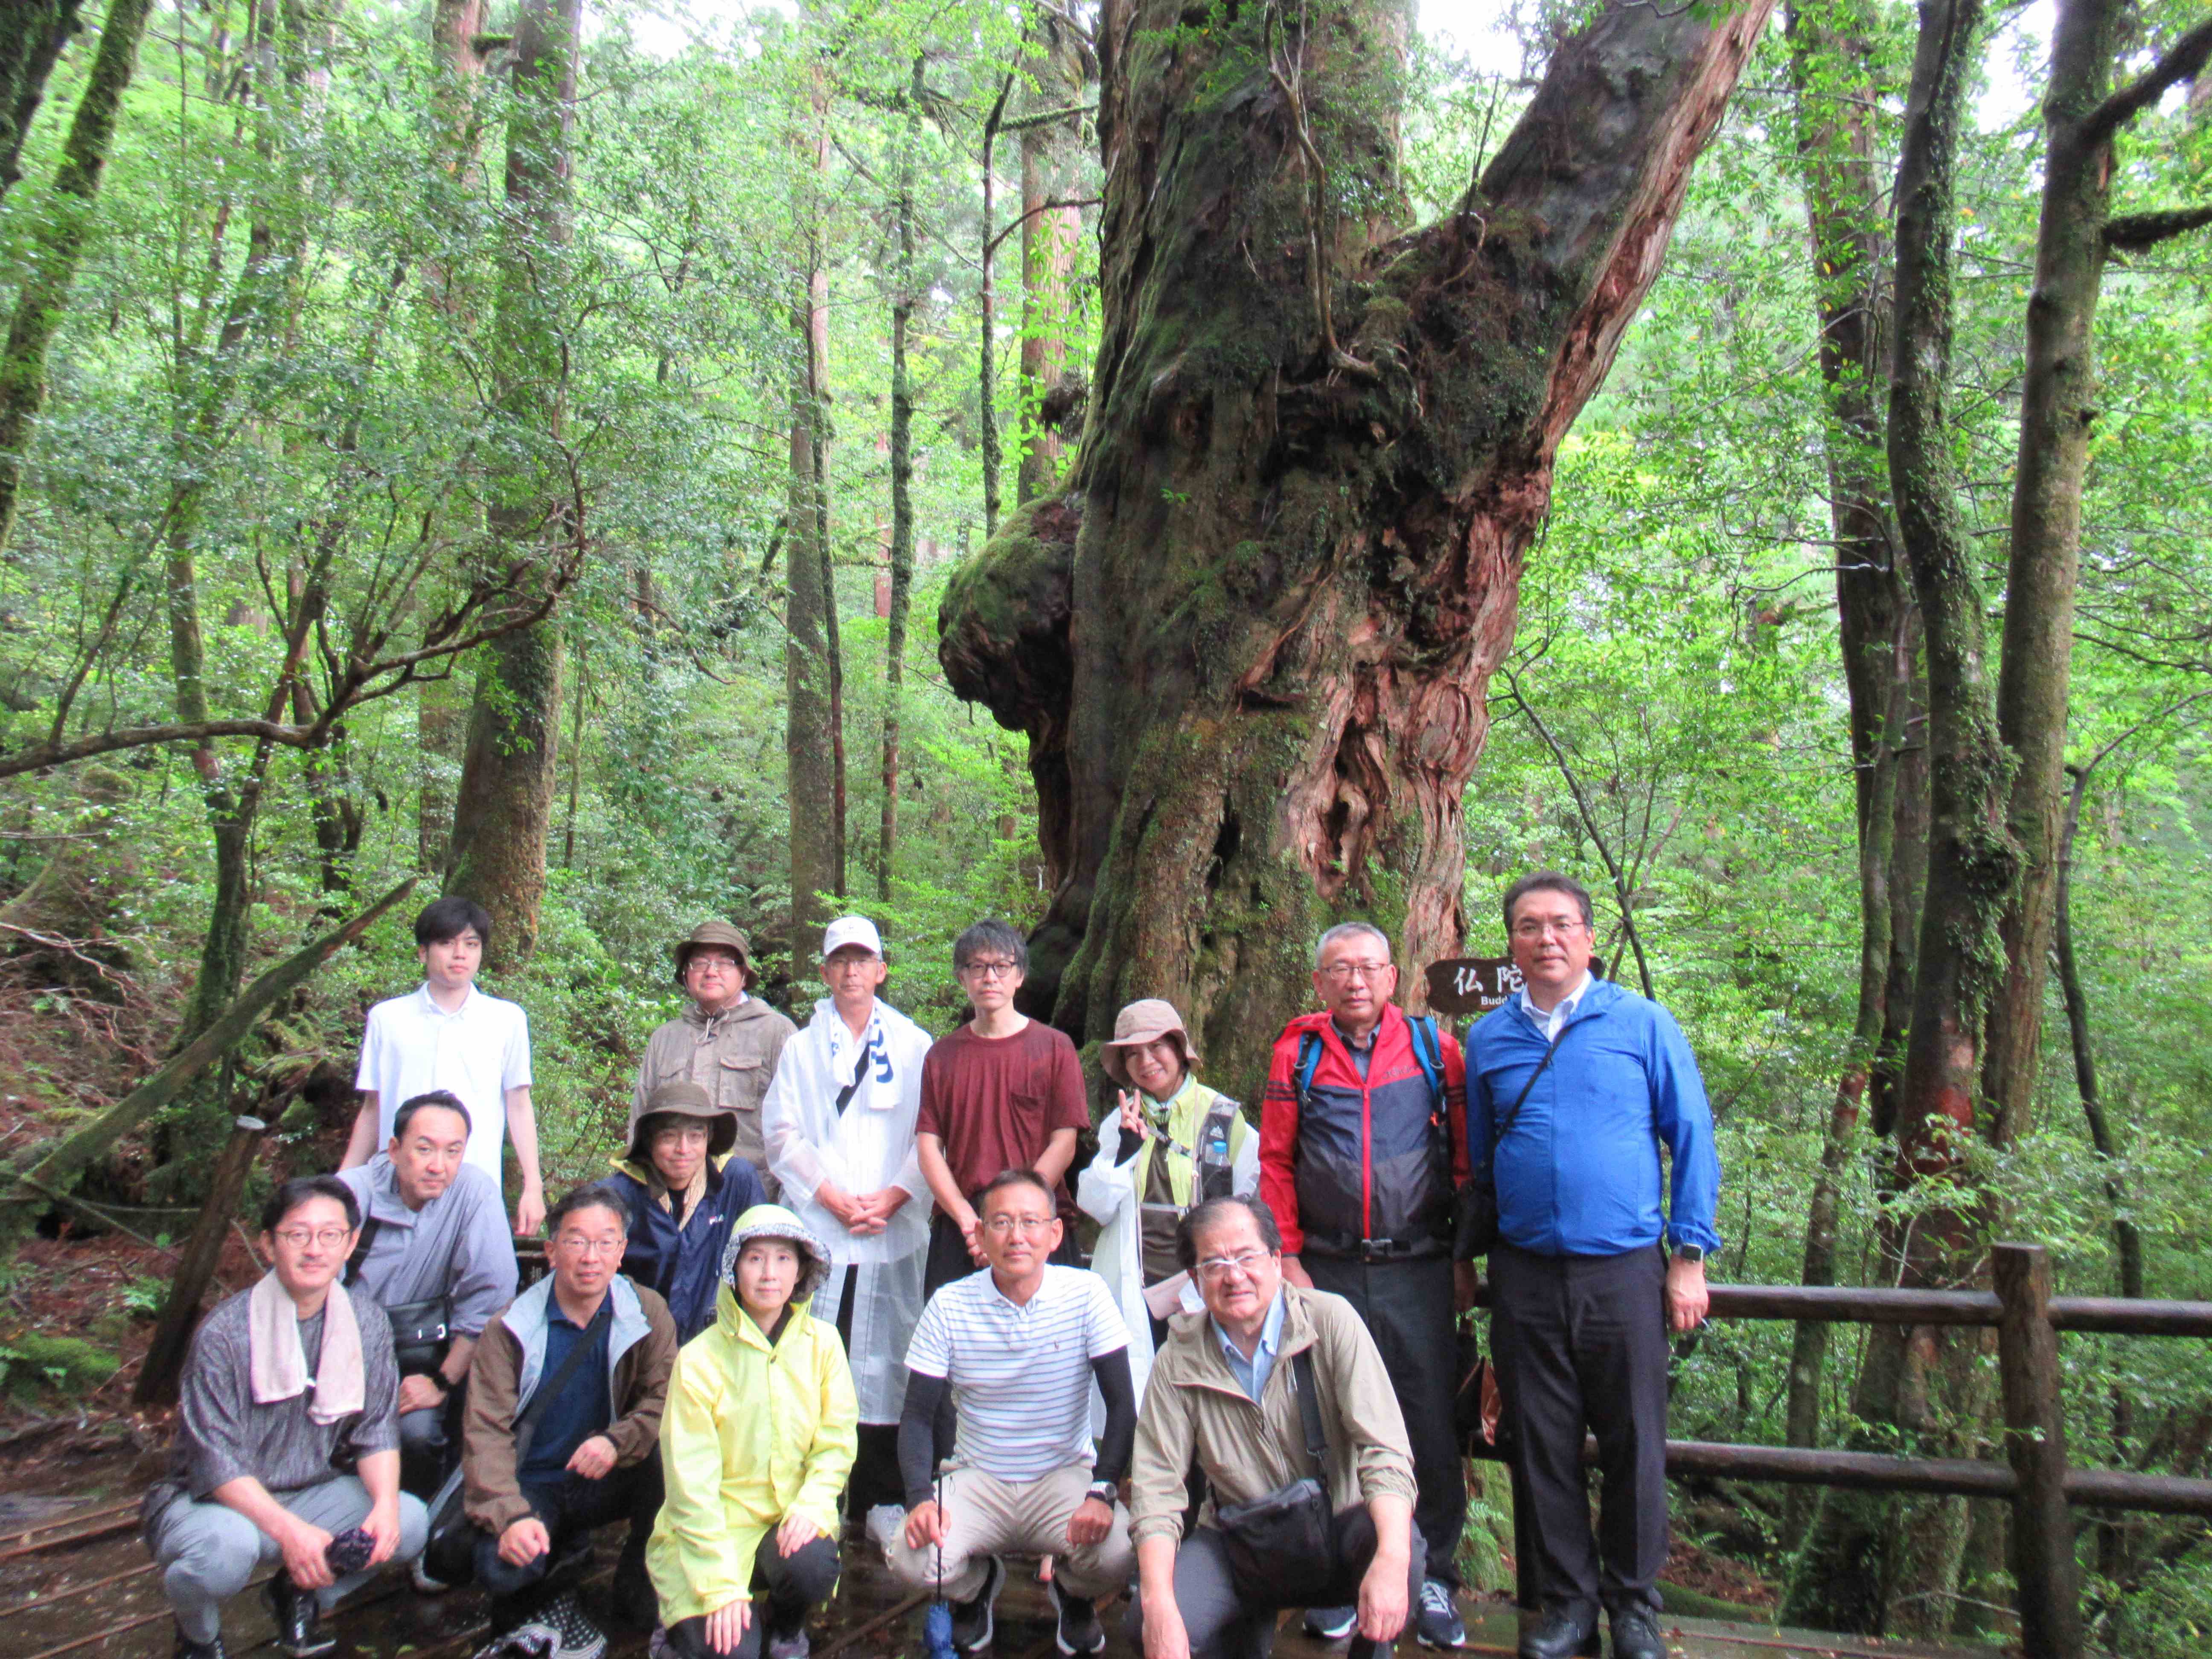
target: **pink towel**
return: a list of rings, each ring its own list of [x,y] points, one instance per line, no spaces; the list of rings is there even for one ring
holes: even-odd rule
[[[316,1376],[309,1376],[299,1330],[297,1308],[272,1269],[249,1292],[249,1364],[252,1396],[256,1404],[265,1405],[289,1399],[313,1386],[309,1417],[323,1425],[362,1410],[365,1403],[365,1370],[358,1324],[345,1289],[334,1284],[325,1296],[324,1328]]]

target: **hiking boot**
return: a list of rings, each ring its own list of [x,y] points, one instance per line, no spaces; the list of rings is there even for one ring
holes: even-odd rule
[[[266,1594],[276,1624],[275,1645],[290,1659],[307,1659],[331,1651],[336,1646],[335,1637],[322,1626],[319,1604],[314,1593],[296,1588],[287,1572],[280,1569],[267,1584]]]
[[[1609,1617],[1613,1659],[1668,1659],[1668,1650],[1654,1611],[1647,1606],[1638,1605],[1612,1609]]]
[[[1595,1659],[1601,1650],[1595,1613],[1580,1612],[1571,1607],[1557,1606],[1547,1608],[1540,1623],[1521,1634],[1517,1647],[1518,1659]]]
[[[213,1641],[204,1643],[194,1641],[185,1633],[179,1623],[175,1627],[175,1639],[172,1659],[228,1659],[227,1652],[219,1630]]]
[[[590,1622],[572,1591],[562,1591],[545,1605],[538,1614],[538,1620],[552,1628],[559,1639],[550,1659],[603,1659],[608,1645],[607,1635]]]
[[[1092,1599],[1078,1597],[1063,1592],[1056,1579],[1048,1585],[1048,1596],[1057,1613],[1055,1639],[1060,1653],[1071,1656],[1097,1654],[1103,1649],[1107,1638]]]
[[[1417,1636],[1421,1646],[1455,1650],[1467,1645],[1467,1632],[1455,1604],[1451,1585],[1430,1577],[1423,1581],[1417,1614]]]
[[[1333,1642],[1347,1637],[1357,1626],[1358,1615],[1356,1605],[1306,1609],[1304,1623],[1307,1634],[1322,1641]]]
[[[981,1590],[971,1600],[951,1606],[951,1640],[956,1651],[972,1655],[990,1647],[994,1634],[994,1604],[1006,1577],[1003,1563],[995,1556],[989,1558],[986,1580]]]

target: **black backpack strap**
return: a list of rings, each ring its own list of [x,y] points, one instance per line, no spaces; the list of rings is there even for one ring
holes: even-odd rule
[[[1324,1486],[1328,1479],[1328,1443],[1320,1411],[1310,1344],[1292,1356],[1291,1362],[1307,1449],[1321,1469]]]
[[[1497,1149],[1510,1131],[1522,1105],[1577,1022],[1571,1021],[1556,1039],[1550,1042],[1545,1055],[1515,1101],[1504,1122],[1497,1125],[1491,1141],[1492,1155],[1494,1160]]]
[[[360,1271],[382,1223],[371,1214],[364,1219],[360,1227],[356,1246],[348,1260],[341,1283],[349,1286],[357,1280]]]
[[[860,1042],[859,1057],[853,1076],[840,1091],[834,1101],[835,1112],[841,1117],[864,1079],[872,1058],[872,1048],[867,1041]]]

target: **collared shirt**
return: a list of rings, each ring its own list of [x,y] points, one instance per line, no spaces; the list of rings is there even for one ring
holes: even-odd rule
[[[451,1091],[466,1106],[471,1124],[465,1161],[489,1176],[495,1191],[501,1190],[506,1091],[532,1083],[526,1014],[519,1005],[488,995],[471,985],[459,1007],[450,1012],[437,1006],[426,983],[412,994],[378,1003],[369,1012],[355,1087],[377,1095],[380,1147],[389,1141],[397,1109],[408,1099],[438,1089]]]
[[[1340,1024],[1332,1020],[1333,1028],[1348,1052],[1361,1079],[1364,1080],[1368,1075],[1380,1027],[1379,1024],[1370,1029],[1364,1039],[1355,1039]]]
[[[398,1189],[396,1172],[387,1152],[380,1151],[368,1164],[337,1174],[356,1194],[364,1217],[379,1224],[352,1282],[386,1310],[441,1297],[449,1298],[449,1322],[455,1334],[477,1338],[489,1319],[514,1300],[518,1268],[499,1189],[465,1162],[445,1191],[417,1210],[410,1210]]]
[[[1214,1332],[1230,1370],[1248,1396],[1257,1403],[1261,1397],[1278,1353],[1284,1320],[1285,1299],[1279,1285],[1265,1317],[1255,1350],[1248,1360],[1228,1334],[1209,1316],[1208,1322]]]
[[[980,1271],[942,1286],[927,1304],[915,1329],[906,1362],[915,1375],[947,1378],[954,1392],[958,1425],[955,1462],[1012,1483],[1026,1484],[1072,1464],[1090,1464],[1093,1458],[1091,1411],[1091,1361],[1127,1346],[1128,1334],[1103,1279],[1088,1270],[1048,1264],[1036,1293],[1017,1305],[1000,1291],[992,1271]]]
[[[1518,1006],[1523,1015],[1551,1040],[1556,1040],[1585,993],[1595,981],[1586,968],[1577,985],[1548,1012],[1538,1009],[1531,999],[1525,983],[1520,994]]]

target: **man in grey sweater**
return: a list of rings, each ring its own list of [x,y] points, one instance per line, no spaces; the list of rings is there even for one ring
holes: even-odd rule
[[[390,1144],[368,1163],[338,1174],[356,1196],[363,1217],[345,1283],[372,1298],[393,1318],[400,1377],[397,1404],[403,1488],[427,1499],[442,1482],[458,1456],[459,1399],[476,1343],[489,1321],[514,1300],[519,1279],[500,1194],[487,1176],[465,1161],[471,1126],[468,1110],[456,1097],[441,1091],[415,1097],[398,1107]],[[410,1344],[410,1336],[429,1337],[442,1328],[442,1338]]]
[[[282,1563],[268,1587],[281,1650],[295,1659],[325,1652],[335,1645],[319,1615],[386,1560],[410,1560],[422,1549],[428,1519],[422,1502],[399,1491],[395,1404],[398,1384],[387,1320],[369,1297],[350,1295],[337,1283],[358,1228],[358,1212],[349,1188],[330,1176],[285,1182],[264,1206],[260,1245],[276,1266],[260,1284],[223,1302],[200,1324],[185,1364],[170,1469],[143,1500],[143,1534],[176,1617],[176,1659],[222,1659],[221,1604],[244,1589],[258,1566]]]

